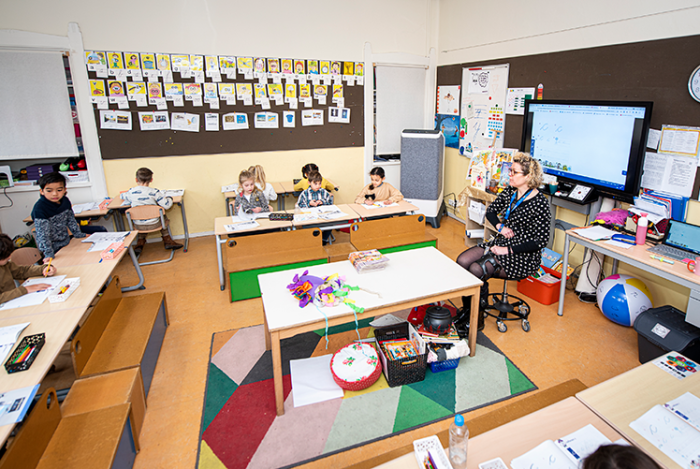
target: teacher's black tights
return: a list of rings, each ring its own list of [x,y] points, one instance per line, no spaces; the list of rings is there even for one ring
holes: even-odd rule
[[[495,273],[495,267],[490,263],[485,263],[486,272],[483,272],[481,267],[477,261],[484,255],[484,247],[475,246],[459,254],[456,261],[460,266],[467,270],[475,276],[485,282],[487,280],[495,276],[502,278],[506,278],[506,274],[503,268],[499,269],[499,271]]]

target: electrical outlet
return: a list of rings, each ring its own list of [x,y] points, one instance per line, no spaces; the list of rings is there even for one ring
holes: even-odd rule
[[[457,203],[456,200],[452,199],[448,199],[448,205],[453,208],[455,208],[457,207]]]

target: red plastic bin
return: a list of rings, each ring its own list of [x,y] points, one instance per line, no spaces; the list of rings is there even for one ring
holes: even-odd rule
[[[544,305],[550,305],[558,301],[561,280],[554,283],[546,283],[532,277],[527,277],[527,278],[519,281],[517,287],[517,291],[531,298]],[[541,267],[548,273],[560,279],[561,279],[561,273],[543,266]]]

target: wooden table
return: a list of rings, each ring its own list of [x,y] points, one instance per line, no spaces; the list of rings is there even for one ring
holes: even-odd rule
[[[373,209],[368,209],[362,204],[349,204],[352,209],[363,219],[368,219],[399,214],[417,211],[418,207],[404,200],[398,202],[398,206],[391,206]]]
[[[620,440],[623,436],[575,398],[571,397],[490,431],[469,439],[467,455],[467,469],[478,469],[478,464],[500,457],[510,467],[511,460],[528,452],[546,440],[554,440],[567,435],[587,425],[591,424],[613,442]],[[377,467],[384,469],[422,469],[417,463],[414,453],[410,453]]]
[[[261,218],[256,220],[260,226],[242,230],[230,232],[225,229],[225,225],[234,223],[231,216],[226,217],[220,217],[215,219],[215,237],[217,252],[217,261],[221,291],[225,290],[225,274],[223,260],[222,246],[228,239],[232,237],[279,230],[288,230],[292,228],[292,221],[271,221],[266,218]]]
[[[579,244],[614,259],[613,266],[613,274],[617,269],[617,263],[620,261],[664,278],[691,290],[686,311],[686,321],[700,328],[700,277],[689,271],[683,262],[677,261],[673,264],[651,259],[651,253],[647,250],[650,245],[635,245],[628,249],[621,248],[607,244],[603,241],[592,241],[581,236],[578,229],[573,229],[566,232],[563,260],[563,266],[568,263],[569,246],[570,242]],[[565,288],[566,282],[561,282],[558,311],[559,316],[563,315]]]
[[[683,379],[677,379],[650,361],[640,366],[577,394],[577,398],[635,444],[644,450],[665,467],[672,468],[681,468],[676,463],[628,425],[636,420],[657,404],[663,404],[678,397],[686,392],[690,392],[700,397],[700,372]],[[676,351],[664,355],[679,355]]]
[[[294,221],[293,224],[295,228],[300,228],[317,227],[322,230],[329,230],[348,227],[352,225],[348,221],[360,218],[360,216],[353,210],[352,205],[344,204],[334,205],[345,214],[341,217],[330,220],[320,219],[301,221]],[[308,209],[296,208],[294,213],[299,213]]]
[[[0,371],[0,393],[38,384],[43,380],[58,355],[68,340],[85,312],[86,307],[81,307],[52,312],[46,312],[28,317],[20,318],[0,318],[0,328],[26,322],[30,322],[29,326],[23,331],[17,343],[21,341],[23,337],[44,332],[47,340],[29,370],[8,374],[3,365]],[[0,444],[5,441],[15,426],[15,424],[0,426]]]
[[[259,281],[264,307],[266,349],[272,350],[273,370],[277,415],[283,415],[284,409],[280,340],[302,333],[324,328],[327,322],[315,307],[299,308],[297,300],[285,289],[295,274],[308,270],[311,275],[323,277],[336,273],[345,277],[348,284],[363,287],[381,293],[381,297],[363,291],[353,292],[351,296],[358,306],[366,309],[360,317],[378,316],[425,304],[461,296],[472,296],[470,324],[477,324],[479,290],[482,282],[435,248],[429,247],[388,254],[390,261],[386,269],[359,275],[349,261],[344,261],[259,275]],[[328,317],[328,327],[355,321],[353,311],[345,304],[322,310]],[[470,356],[474,356],[476,345],[476,328],[470,328],[469,338]]]
[[[97,264],[109,266],[111,272],[119,263],[125,255],[129,255],[137,273],[139,281],[136,285],[122,288],[123,292],[133,291],[139,289],[143,289],[143,285],[145,281],[144,276],[133,248],[133,243],[138,235],[138,231],[132,231],[124,240],[124,246],[127,248],[119,254],[114,260],[105,260],[101,262],[101,251],[91,252],[87,252],[93,245],[90,243],[83,243],[84,238],[77,239],[73,238],[68,245],[57,252],[52,264],[58,268],[81,265],[97,265]],[[58,272],[62,275],[61,270]]]

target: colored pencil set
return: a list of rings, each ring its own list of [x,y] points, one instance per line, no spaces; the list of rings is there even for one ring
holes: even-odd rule
[[[45,334],[43,333],[33,335],[24,337],[7,360],[4,365],[8,373],[12,373],[29,369],[32,364],[38,355],[45,342]]]

